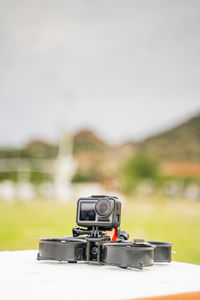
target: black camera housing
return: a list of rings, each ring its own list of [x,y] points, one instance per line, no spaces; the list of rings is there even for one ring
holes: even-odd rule
[[[93,196],[78,199],[77,206],[77,210],[76,221],[77,225],[89,228],[96,227],[103,229],[110,230],[116,228],[120,226],[121,216],[121,204],[120,200],[116,197],[112,196],[100,195],[91,195]]]

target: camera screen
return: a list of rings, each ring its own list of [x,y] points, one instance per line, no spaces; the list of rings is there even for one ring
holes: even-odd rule
[[[86,203],[81,203],[80,216],[80,220],[83,221],[95,221],[95,206],[94,204],[85,202]]]

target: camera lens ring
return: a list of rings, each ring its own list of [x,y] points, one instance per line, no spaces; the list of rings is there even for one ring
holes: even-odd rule
[[[95,209],[98,215],[103,216],[101,217],[105,217],[111,214],[112,208],[110,201],[107,199],[102,199],[98,200],[96,204]]]

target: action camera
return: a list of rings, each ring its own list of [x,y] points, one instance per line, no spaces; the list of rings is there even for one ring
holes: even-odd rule
[[[77,206],[77,212],[76,221],[77,225],[90,228],[91,227],[95,227],[104,228],[108,230],[120,226],[121,212],[121,204],[120,200],[116,197],[112,196],[98,195],[94,195],[92,196],[78,199]]]

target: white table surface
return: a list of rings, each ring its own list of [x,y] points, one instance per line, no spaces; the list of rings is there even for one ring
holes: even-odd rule
[[[71,264],[47,261],[36,261],[37,250],[27,250],[25,251],[6,251],[0,252],[0,299],[5,300],[10,299],[30,300],[43,299],[47,300],[56,299],[96,299],[123,299],[180,293],[194,291],[200,291],[200,265],[195,265],[177,262],[173,262],[169,264],[157,264],[151,267],[145,268],[143,270],[129,269],[123,269],[116,267],[91,265],[84,263]]]

